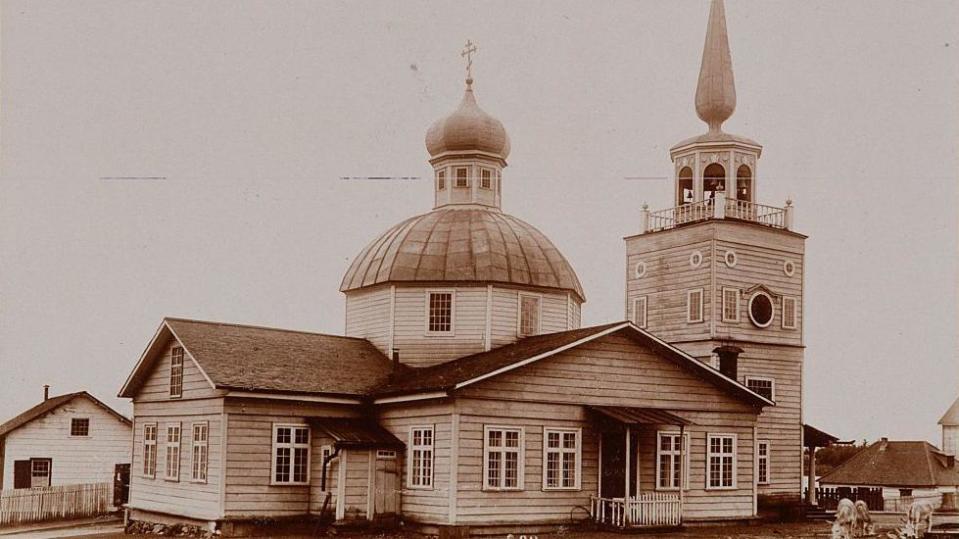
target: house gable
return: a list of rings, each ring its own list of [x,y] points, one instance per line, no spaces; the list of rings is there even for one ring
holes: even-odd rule
[[[173,348],[178,347],[184,348],[183,375],[183,385],[182,394],[178,399],[208,398],[221,395],[207,375],[193,357],[189,350],[178,338],[166,322],[164,321],[151,341],[134,370],[121,390],[119,396],[132,398],[136,401],[160,401],[171,400],[170,391],[170,377]]]
[[[614,332],[504,373],[480,381],[458,390],[457,395],[498,399],[662,408],[677,410],[716,410],[758,413],[759,407],[747,403],[657,352],[651,347],[639,342],[627,332]]]

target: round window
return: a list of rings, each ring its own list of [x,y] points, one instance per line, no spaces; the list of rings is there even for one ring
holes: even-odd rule
[[[751,322],[758,327],[764,328],[769,326],[772,323],[774,310],[773,305],[772,298],[764,292],[757,292],[749,299],[749,314]]]
[[[634,273],[636,278],[641,278],[646,274],[647,268],[645,262],[638,262],[635,266]]]
[[[795,266],[794,262],[788,260],[784,262],[783,267],[784,273],[788,276],[793,276],[795,272]]]
[[[691,267],[696,268],[700,266],[703,260],[703,257],[701,252],[697,250],[692,253],[689,260]]]
[[[728,267],[734,267],[737,262],[737,256],[735,252],[730,250],[725,252],[724,258],[725,262]]]

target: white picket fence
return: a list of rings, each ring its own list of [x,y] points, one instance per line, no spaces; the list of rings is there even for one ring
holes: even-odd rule
[[[7,526],[49,520],[94,516],[112,511],[113,484],[109,482],[99,483],[51,486],[0,491],[0,526]]]
[[[622,528],[633,527],[662,527],[679,526],[682,521],[682,508],[678,494],[653,492],[643,493],[628,499],[591,497],[592,518],[596,522]]]

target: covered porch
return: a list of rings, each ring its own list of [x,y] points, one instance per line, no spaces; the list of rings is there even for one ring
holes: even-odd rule
[[[679,485],[688,485],[688,435],[685,428],[692,422],[664,410],[650,408],[591,406],[590,410],[597,426],[599,440],[598,485],[597,493],[591,497],[590,511],[592,520],[600,524],[618,528],[667,528],[681,526],[683,519],[684,493]]]

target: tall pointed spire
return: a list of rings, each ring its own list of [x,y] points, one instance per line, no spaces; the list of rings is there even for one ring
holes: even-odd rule
[[[711,4],[695,101],[698,117],[709,125],[709,132],[719,132],[723,122],[733,114],[736,104],[736,97],[731,57],[728,40],[723,0],[712,0]]]

